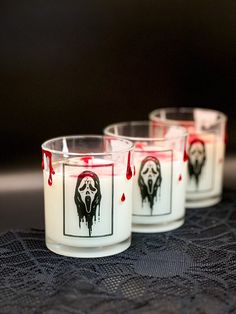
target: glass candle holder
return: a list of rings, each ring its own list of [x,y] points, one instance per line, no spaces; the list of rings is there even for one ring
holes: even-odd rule
[[[148,121],[138,122],[129,122],[119,123],[108,126],[104,129],[104,133],[107,135],[130,140],[134,143],[134,165],[133,174],[134,178],[133,187],[133,203],[132,230],[135,232],[159,232],[171,230],[179,227],[184,223],[185,213],[185,192],[186,186],[187,164],[185,157],[185,152],[187,133],[185,129],[180,127],[157,127]]]
[[[69,136],[52,139],[47,141],[42,145],[44,182],[46,246],[52,251],[62,255],[77,257],[98,257],[116,254],[130,247],[131,235],[132,201],[132,179],[127,174],[132,166],[132,159],[133,143],[126,140],[102,136],[86,136]]]
[[[150,113],[150,120],[156,125],[173,125],[185,127],[189,131],[188,146],[188,155],[189,159],[188,164],[188,181],[186,193],[186,206],[190,208],[211,206],[218,203],[221,199],[222,195],[224,158],[225,151],[226,125],[227,117],[222,113],[214,110],[197,108],[161,108]]]

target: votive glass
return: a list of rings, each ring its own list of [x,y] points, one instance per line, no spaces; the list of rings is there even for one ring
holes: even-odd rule
[[[225,114],[216,110],[199,108],[177,108],[172,107],[168,108],[160,108],[150,113],[150,119],[154,125],[160,125],[164,126],[173,125],[185,127],[189,133],[188,142],[188,177],[186,195],[186,206],[190,208],[211,206],[217,204],[222,199],[223,177],[224,157],[225,153],[226,133],[226,124],[227,118]]]
[[[76,136],[67,136],[51,139],[42,144],[44,184],[46,244],[51,251],[63,255],[75,257],[98,257],[116,254],[125,250],[130,246],[131,238],[132,194],[132,179],[127,174],[133,166],[132,156],[133,150],[132,142],[122,139],[117,139],[107,136],[80,135]]]
[[[132,230],[135,232],[158,232],[167,231],[178,228],[184,223],[185,215],[185,193],[186,187],[187,165],[185,157],[185,152],[187,137],[187,133],[184,128],[172,126],[164,127],[158,127],[147,121],[133,121],[113,124],[106,127],[103,132],[107,135],[128,140],[134,142],[134,168],[132,174],[134,176],[133,189],[133,205]]]

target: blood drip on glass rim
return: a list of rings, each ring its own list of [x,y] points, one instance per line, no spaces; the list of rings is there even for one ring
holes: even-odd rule
[[[185,147],[184,152],[183,161],[186,162],[188,161],[188,155]]]
[[[130,161],[130,152],[128,152],[128,157],[127,168],[126,177],[129,181],[132,177],[132,171]]]
[[[85,162],[87,165],[91,159],[92,161],[92,157],[90,156],[84,156],[86,157],[81,157],[81,160]]]
[[[44,156],[45,154],[46,158],[48,158],[49,176],[48,181],[49,186],[53,185],[52,184],[52,175],[56,174],[55,173],[55,172],[52,166],[52,153],[43,149],[42,150],[42,167],[43,171],[45,169],[44,160]]]

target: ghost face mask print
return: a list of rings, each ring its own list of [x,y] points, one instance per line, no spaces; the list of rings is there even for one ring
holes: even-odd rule
[[[188,153],[189,157],[188,168],[190,179],[194,179],[196,183],[197,188],[198,187],[201,174],[206,161],[206,152],[205,145],[203,141],[199,139],[194,139],[190,144]]]
[[[151,211],[151,215],[153,210],[154,201],[156,201],[157,196],[157,192],[161,185],[162,178],[161,175],[161,166],[159,160],[156,158],[151,156],[147,156],[141,163],[141,165],[139,175],[138,182],[140,189],[142,201],[143,202],[147,200],[150,206]]]
[[[75,191],[74,199],[76,204],[79,218],[79,227],[81,227],[81,222],[85,221],[87,225],[89,233],[89,236],[91,236],[93,222],[96,221],[97,211],[98,209],[98,217],[100,214],[100,207],[101,197],[100,184],[98,176],[94,172],[88,171],[83,171],[78,177],[76,186]]]

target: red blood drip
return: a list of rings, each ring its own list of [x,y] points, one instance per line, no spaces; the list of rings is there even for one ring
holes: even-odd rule
[[[86,157],[81,157],[81,160],[85,162],[86,164],[90,163],[88,162],[93,158],[89,156],[84,156]]]
[[[198,135],[192,134],[191,133],[188,137],[188,142],[189,144],[193,142],[194,141],[198,140],[199,139]]]
[[[180,173],[178,180],[179,182],[182,181],[182,175]]]
[[[186,162],[188,161],[188,155],[186,151],[186,149],[184,149],[184,152],[183,161]]]
[[[47,159],[48,157],[49,170],[49,174],[48,183],[51,187],[52,183],[52,175],[56,174],[55,173],[55,172],[52,166],[52,153],[43,149],[42,150],[42,169],[46,168],[45,167],[44,162],[44,155],[45,155]]]
[[[128,154],[128,159],[127,168],[126,177],[129,181],[132,177],[132,171],[130,163],[130,151]]]
[[[143,143],[136,142],[138,143],[135,144],[135,148],[139,149],[143,149],[143,145],[144,147]]]
[[[121,199],[122,202],[124,202],[126,198],[124,193],[123,192]]]
[[[133,176],[137,175],[136,174],[136,169],[134,165],[133,172]]]

